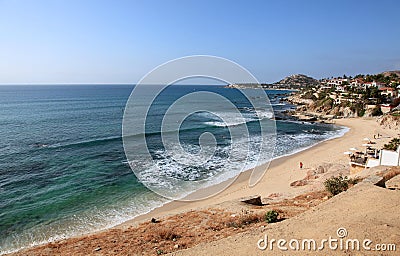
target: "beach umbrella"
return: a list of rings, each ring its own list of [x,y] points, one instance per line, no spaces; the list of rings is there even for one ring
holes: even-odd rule
[[[346,155],[351,155],[352,153],[353,152],[349,152],[347,151],[343,153]]]
[[[367,138],[362,139],[365,141],[370,141],[370,139],[366,137]]]
[[[354,148],[350,148],[349,150],[354,151],[358,151],[358,149],[353,147]]]

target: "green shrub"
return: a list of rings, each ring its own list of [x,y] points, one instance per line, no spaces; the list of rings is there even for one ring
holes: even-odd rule
[[[400,112],[398,111],[391,113],[391,115],[396,117],[400,116]]]
[[[400,139],[398,138],[394,138],[387,144],[385,144],[383,148],[387,150],[391,150],[396,151],[398,147],[400,144]]]
[[[346,175],[344,177],[341,175],[337,177],[332,177],[329,179],[325,180],[324,185],[327,191],[331,193],[333,196],[338,194],[342,192],[347,190],[349,186],[349,181]]]
[[[357,178],[352,178],[348,179],[348,184],[351,185],[355,185],[361,181],[363,179]]]
[[[265,221],[268,223],[273,223],[278,221],[278,217],[279,213],[273,210],[269,211],[268,211],[265,216]]]
[[[373,115],[371,116],[379,116],[383,114],[383,112],[382,112],[380,107],[378,106],[373,109],[371,114]]]
[[[363,109],[361,109],[357,111],[357,115],[360,117],[364,116],[365,112],[365,110]]]
[[[317,100],[316,99],[315,95],[313,95],[313,91],[309,90],[307,91],[303,94],[302,98],[307,99]]]
[[[329,98],[328,98],[324,100],[323,103],[323,107],[327,109],[331,109],[333,106],[333,101],[334,103],[333,99]]]

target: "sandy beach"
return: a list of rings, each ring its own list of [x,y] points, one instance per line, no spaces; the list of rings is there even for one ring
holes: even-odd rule
[[[309,170],[314,169],[325,163],[332,163],[348,165],[349,158],[342,153],[353,147],[363,149],[362,144],[365,144],[364,138],[371,138],[372,141],[375,133],[382,135],[380,139],[374,140],[378,148],[382,146],[390,140],[390,138],[397,136],[400,131],[385,129],[378,124],[374,118],[367,119],[355,118],[349,119],[341,119],[335,120],[335,124],[349,128],[349,131],[341,137],[322,142],[310,148],[292,155],[282,157],[272,161],[269,166],[263,166],[263,168],[268,168],[263,178],[255,187],[248,187],[248,181],[251,171],[247,171],[238,176],[234,182],[225,190],[209,199],[193,202],[172,202],[154,210],[149,213],[138,217],[133,220],[123,224],[122,226],[129,226],[138,221],[154,217],[159,217],[165,215],[173,214],[184,211],[207,207],[210,205],[238,199],[244,197],[255,195],[260,195],[263,199],[272,194],[276,194],[280,195],[281,199],[293,197],[310,190],[317,189],[321,187],[291,187],[289,183],[304,178]],[[301,161],[304,165],[302,169],[298,166]],[[221,185],[216,185],[215,191],[219,189]],[[195,193],[202,193],[201,190]]]
[[[279,158],[271,162],[262,180],[253,187],[248,186],[249,171],[242,173],[228,188],[214,196],[200,201],[190,202],[172,202],[120,225],[112,229],[99,232],[94,235],[70,239],[21,251],[16,255],[23,255],[27,253],[31,255],[74,254],[78,252],[86,254],[104,255],[113,254],[107,251],[104,239],[115,239],[108,242],[115,245],[110,247],[116,249],[119,243],[115,236],[116,232],[127,232],[145,222],[149,223],[149,219],[163,220],[169,216],[207,209],[214,206],[230,213],[238,211],[237,203],[239,199],[247,196],[260,195],[264,203],[273,203],[308,193],[321,191],[323,189],[321,179],[304,186],[290,186],[293,182],[304,179],[312,170],[316,170],[320,166],[332,164],[339,166],[344,166],[347,170],[349,159],[343,152],[353,147],[361,149],[365,137],[375,141],[378,148],[389,141],[393,137],[397,136],[399,131],[381,127],[374,118],[350,118],[335,120],[336,125],[344,126],[350,129],[341,137],[322,142],[310,148],[292,155]],[[101,248],[91,248],[92,242],[100,238],[102,242]],[[129,252],[129,246],[125,245],[125,249],[118,252]],[[181,251],[185,255],[196,255],[198,251],[194,254],[189,252]],[[379,139],[374,140],[374,135],[378,134],[382,135]],[[223,246],[219,245],[219,252],[223,252]],[[130,253],[142,255],[138,250]],[[182,247],[176,246],[173,250],[178,251]],[[300,162],[304,164],[303,168],[298,167]],[[329,175],[338,174],[333,172],[324,174]],[[211,189],[219,190],[217,185]],[[202,193],[201,189],[195,193]],[[212,248],[206,246],[208,251]],[[202,243],[208,244],[207,240]],[[285,221],[279,224],[284,225]]]

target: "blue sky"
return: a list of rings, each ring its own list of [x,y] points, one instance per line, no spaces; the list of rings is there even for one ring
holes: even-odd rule
[[[323,1],[301,0],[295,1],[183,1],[156,1],[46,0],[0,0],[0,84],[29,83],[134,83],[153,68],[169,60],[188,55],[202,54],[219,56],[232,60],[245,67],[261,82],[274,82],[290,74],[301,73],[318,78],[347,74],[376,73],[387,70],[400,69],[400,1]]]

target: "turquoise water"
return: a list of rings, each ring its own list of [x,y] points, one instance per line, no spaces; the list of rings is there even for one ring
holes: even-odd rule
[[[125,156],[121,136],[121,127],[125,104],[134,86],[124,85],[40,86],[0,86],[0,253],[52,240],[89,232],[112,226],[159,206],[168,201],[147,189],[135,176]],[[227,127],[221,125],[219,120],[201,113],[185,122],[186,128],[181,133],[181,138],[188,150],[196,150],[199,135],[206,131],[216,135],[218,145],[216,158],[209,162],[200,169],[188,168],[168,162],[170,158],[159,142],[160,133],[151,128],[157,123],[159,110],[164,109],[165,103],[194,90],[212,91],[237,100],[236,104],[245,110],[249,117],[244,124],[238,124],[232,119],[232,125],[249,125],[250,137],[256,142],[260,135],[257,131],[258,123],[251,119],[252,109],[236,95],[236,90],[213,86],[188,86],[172,89],[165,94],[163,99],[154,105],[154,119],[149,119],[150,134],[146,137],[154,156],[168,173],[187,180],[218,176],[225,170],[217,163],[225,157],[229,142],[226,138]],[[276,126],[278,135],[274,157],[291,153],[342,133],[343,129],[330,125],[310,124],[291,121],[277,121]],[[280,102],[282,91],[268,91],[274,111],[280,111],[294,107]],[[261,122],[274,122],[267,118]]]

